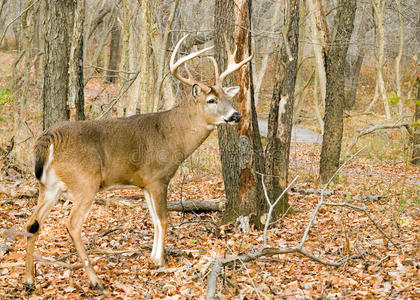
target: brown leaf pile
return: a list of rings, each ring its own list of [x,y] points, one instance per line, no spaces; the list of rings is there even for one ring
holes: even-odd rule
[[[215,230],[214,224],[220,221],[221,213],[198,214],[170,212],[171,223],[167,237],[167,269],[151,269],[148,260],[153,240],[153,227],[149,215],[141,207],[142,195],[138,201],[135,196],[143,193],[135,190],[105,192],[100,194],[84,226],[84,241],[96,270],[107,289],[104,294],[91,290],[84,270],[76,267],[79,263],[74,247],[63,223],[72,208],[64,199],[58,202],[44,226],[36,248],[36,256],[40,261],[36,267],[36,290],[29,297],[23,286],[25,243],[24,225],[36,203],[37,189],[34,180],[15,181],[4,179],[0,183],[0,299],[20,298],[33,299],[63,298],[68,299],[203,299],[207,289],[207,277],[211,263],[215,258],[242,254],[262,246],[262,233],[254,230],[247,234],[239,231],[234,224],[224,225]],[[357,158],[342,173],[338,182],[330,190],[347,191],[326,197],[328,202],[347,202],[367,208],[381,227],[398,244],[399,248],[392,246],[362,212],[336,207],[323,207],[314,223],[305,249],[323,259],[338,260],[344,257],[366,252],[363,258],[350,261],[340,268],[326,267],[298,254],[276,256],[224,269],[217,294],[220,299],[299,299],[323,298],[334,299],[349,298],[414,299],[420,296],[419,273],[419,169],[402,163],[386,162],[375,164],[364,158]],[[268,243],[273,247],[296,246],[319,198],[317,194],[290,193],[289,200],[295,212],[280,218],[269,230]],[[169,200],[209,200],[224,201],[222,177],[205,170],[187,173],[182,169],[172,183],[169,190]],[[297,184],[298,188],[320,188],[314,185],[318,150],[295,144],[291,152],[291,175],[304,174]],[[357,195],[380,195],[377,200],[361,199]],[[205,151],[214,149],[206,145]]]

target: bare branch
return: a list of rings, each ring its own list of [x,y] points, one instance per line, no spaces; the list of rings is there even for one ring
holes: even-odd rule
[[[17,16],[7,24],[4,30],[0,40],[0,45],[1,45],[6,35],[8,28],[25,13],[35,5],[39,0],[35,0],[32,4],[27,7]]]
[[[262,184],[264,192],[265,197],[269,206],[269,210],[267,216],[264,228],[263,237],[263,247],[267,247],[267,241],[266,236],[268,228],[272,213],[275,207],[284,195],[291,187],[295,181],[300,177],[296,176],[292,181],[283,191],[273,204],[272,204],[270,199],[269,198],[266,186],[264,182],[264,176],[265,175],[258,172],[256,173],[262,176]]]
[[[365,146],[354,154],[341,165],[325,185],[321,192],[321,198],[313,212],[312,216],[307,225],[303,236],[298,246],[289,248],[270,248],[266,247],[266,233],[271,214],[269,213],[266,222],[264,232],[264,243],[263,248],[249,253],[233,257],[225,258],[223,259],[219,258],[214,261],[211,266],[211,270],[208,277],[208,288],[206,298],[207,300],[214,299],[217,287],[217,279],[220,275],[223,267],[231,265],[237,262],[244,263],[255,260],[263,256],[271,256],[280,254],[295,253],[299,253],[317,262],[325,265],[338,267],[344,264],[350,259],[358,258],[364,256],[364,251],[357,255],[343,258],[336,262],[324,260],[310,253],[303,249],[303,246],[307,239],[310,230],[320,208],[324,203],[324,194],[329,185],[337,174],[341,171],[346,164],[367,147]],[[272,204],[267,195],[268,194],[264,183],[264,174],[259,173],[262,177],[262,182],[267,201],[270,206],[270,211],[275,206],[283,194]],[[286,192],[296,180],[297,176],[285,190]]]
[[[346,164],[355,157],[362,151],[367,147],[365,146],[354,154],[341,165],[329,180],[325,185],[321,192],[321,198],[317,205],[309,222],[299,245],[299,248],[302,248],[307,238],[312,225],[315,218],[318,212],[324,201],[324,194],[329,185],[337,174],[341,171]]]
[[[403,123],[378,124],[367,128],[362,129],[358,129],[356,130],[356,134],[353,138],[348,148],[351,150],[357,142],[359,138],[365,135],[367,135],[377,130],[386,129],[391,129],[404,127],[408,129],[410,125],[407,121]]]
[[[128,84],[125,84],[120,90],[117,96],[117,97],[114,98],[109,106],[100,116],[96,118],[98,120],[103,118],[114,106],[124,94],[131,86],[133,84],[139,73],[139,71],[137,71],[134,77],[129,80]]]
[[[350,208],[364,212],[365,214],[380,232],[397,248],[401,248],[389,237],[389,235],[384,232],[384,231],[377,223],[365,208],[347,203],[324,203],[324,205],[331,206],[340,206]]]

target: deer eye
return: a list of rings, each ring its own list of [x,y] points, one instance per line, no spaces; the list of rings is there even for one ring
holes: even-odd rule
[[[208,104],[212,104],[216,103],[216,99],[212,98],[210,99],[208,99],[207,102]]]

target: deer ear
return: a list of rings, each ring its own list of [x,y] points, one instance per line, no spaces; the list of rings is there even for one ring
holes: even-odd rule
[[[199,85],[195,84],[192,87],[192,95],[194,99],[195,103],[198,99],[197,98],[200,93],[201,93],[201,89]]]
[[[227,95],[232,98],[239,92],[240,88],[239,86],[233,86],[231,87],[223,88],[224,91],[226,95]]]

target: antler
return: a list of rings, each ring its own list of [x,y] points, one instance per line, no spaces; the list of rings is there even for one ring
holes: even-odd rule
[[[222,86],[222,83],[225,78],[230,74],[236,71],[242,67],[244,65],[253,59],[254,55],[254,53],[253,53],[242,61],[238,63],[235,63],[235,57],[237,50],[237,49],[236,45],[233,54],[230,50],[229,44],[227,40],[226,36],[224,36],[225,41],[225,45],[227,53],[228,65],[227,69],[220,75],[219,74],[217,64],[214,58],[210,57],[213,63],[215,68],[216,84],[217,85]]]
[[[188,78],[183,77],[177,73],[178,68],[186,62],[213,48],[214,47],[208,47],[196,52],[194,52],[180,59],[175,63],[175,57],[181,44],[188,36],[188,34],[181,39],[177,43],[171,56],[170,63],[170,68],[171,72],[175,78],[187,85],[192,86],[195,84],[199,85],[202,90],[206,92],[210,92],[210,88],[206,85],[194,79],[188,69],[185,63],[185,67],[188,77]]]

